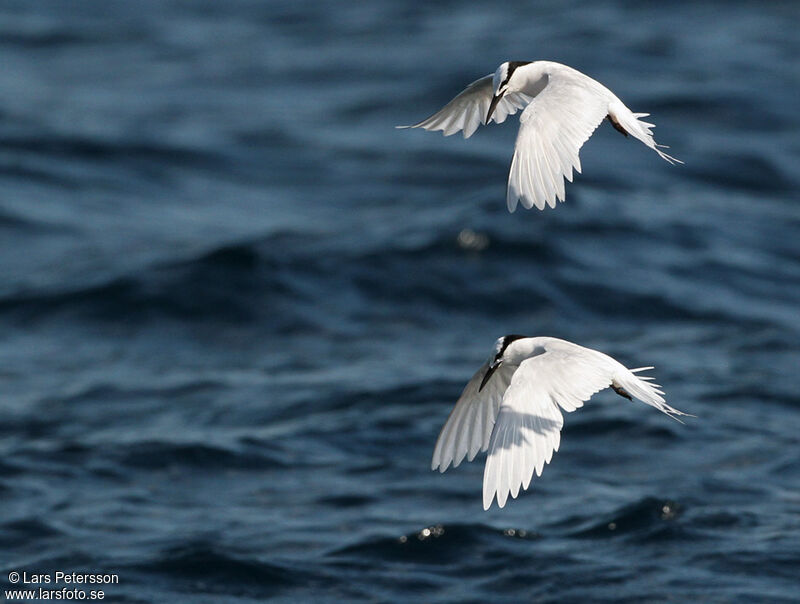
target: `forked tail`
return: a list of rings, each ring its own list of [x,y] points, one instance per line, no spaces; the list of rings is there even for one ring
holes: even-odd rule
[[[635,373],[647,370],[654,369],[651,367],[643,367],[630,370],[623,367],[620,371],[615,372],[613,386],[621,388],[635,398],[661,411],[676,420],[681,421],[677,416],[684,416],[695,417],[671,407],[665,401],[664,394],[659,385],[652,382],[653,377],[635,375]]]
[[[681,164],[685,163],[669,155],[661,150],[669,147],[656,143],[653,136],[652,129],[656,126],[651,123],[645,122],[639,119],[650,115],[646,113],[632,113],[622,102],[617,99],[610,103],[608,113],[610,120],[616,129],[624,133],[629,134],[640,141],[644,144],[658,153],[660,157],[671,164],[677,163]]]

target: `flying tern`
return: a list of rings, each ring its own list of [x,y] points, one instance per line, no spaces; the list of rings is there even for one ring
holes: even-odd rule
[[[488,451],[483,477],[483,508],[488,510],[495,497],[500,508],[504,507],[508,497],[516,498],[521,490],[528,489],[534,473],[539,476],[559,447],[563,418],[561,411],[572,412],[579,408],[597,392],[608,387],[629,400],[635,398],[674,418],[688,415],[666,404],[662,390],[647,377],[634,375],[653,367],[628,369],[606,354],[557,338],[508,335],[498,339],[490,357],[468,382],[439,435],[432,458],[431,468],[443,472],[451,465],[456,468],[465,457],[471,462],[479,451]]]
[[[535,206],[542,211],[548,205],[554,209],[557,200],[565,201],[564,177],[572,183],[573,169],[582,172],[578,152],[605,117],[621,134],[633,136],[670,163],[684,163],[660,150],[666,147],[655,142],[652,132],[653,124],[640,120],[650,114],[631,112],[613,92],[592,78],[568,66],[550,61],[511,61],[502,63],[495,72],[473,82],[438,112],[415,124],[397,128],[421,128],[433,131],[441,130],[446,137],[462,130],[464,138],[469,138],[481,124],[504,122],[507,117],[521,110],[520,125],[510,169],[507,190],[507,207],[513,213],[519,201],[527,210]]]

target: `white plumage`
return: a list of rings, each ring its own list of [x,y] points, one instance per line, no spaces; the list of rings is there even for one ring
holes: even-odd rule
[[[649,114],[632,112],[607,88],[595,80],[568,66],[548,61],[508,62],[501,64],[495,73],[475,81],[434,115],[413,125],[400,127],[442,131],[446,137],[462,130],[465,139],[470,137],[480,125],[493,121],[500,123],[521,109],[520,126],[508,179],[507,200],[509,211],[514,212],[518,202],[528,209],[534,206],[541,210],[565,199],[564,177],[571,182],[574,170],[580,173],[579,151],[604,118],[608,117],[616,129],[639,140],[670,163],[681,162],[663,152],[652,136],[653,124],[639,120]]]
[[[611,386],[621,396],[635,398],[675,418],[686,414],[666,404],[658,385],[634,373],[653,368],[647,367],[630,370],[607,355],[560,339],[545,337],[506,336],[497,340],[492,357],[478,370],[466,386],[440,433],[433,455],[431,467],[443,472],[451,465],[458,466],[465,457],[471,462],[479,451],[488,451],[483,480],[483,506],[487,510],[495,497],[500,508],[504,507],[508,497],[516,498],[520,490],[528,488],[535,471],[538,477],[559,447],[563,418],[561,411],[571,412],[581,407],[596,392]]]

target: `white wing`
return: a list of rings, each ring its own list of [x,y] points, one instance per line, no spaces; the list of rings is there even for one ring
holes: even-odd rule
[[[525,208],[536,207],[543,210],[546,204],[555,207],[557,199],[563,201],[565,197],[564,182],[565,176],[571,183],[573,169],[580,172],[579,150],[607,115],[609,102],[613,96],[603,87],[590,78],[573,70],[565,71],[558,70],[550,74],[548,83],[542,92],[534,98],[522,114],[508,181],[507,202],[509,210],[513,213],[519,200]]]
[[[494,75],[488,75],[473,82],[439,111],[431,116],[411,126],[398,126],[398,128],[422,128],[432,131],[442,130],[445,137],[449,136],[459,131],[463,131],[464,138],[469,138],[485,120],[494,91],[492,81]],[[530,103],[532,97],[520,92],[506,95],[499,102],[490,120],[501,124],[505,119]]]
[[[666,161],[683,163],[660,151],[652,136],[653,125],[638,119],[649,114],[634,114],[607,88],[595,80],[567,66],[550,62],[537,62],[548,81],[544,89],[536,95],[520,116],[520,125],[508,181],[507,200],[509,211],[514,212],[519,201],[527,210],[534,206],[541,210],[547,205],[554,209],[557,200],[565,201],[564,177],[571,182],[574,170],[582,172],[578,152],[605,117],[609,116],[616,128],[626,135],[630,134],[654,150]],[[541,75],[531,71],[531,85],[541,90]]]
[[[509,384],[515,368],[499,366],[482,390],[478,391],[481,382],[489,366],[488,360],[474,375],[466,386],[441,431],[434,450],[431,466],[432,471],[438,468],[443,473],[452,464],[456,468],[466,455],[471,462],[479,451],[486,451],[495,421],[496,415],[505,391]]]
[[[560,409],[570,412],[580,407],[595,393],[611,385],[672,416],[684,414],[666,404],[657,386],[637,376],[607,355],[561,340],[549,339],[544,346],[545,352],[522,362],[513,377],[501,404],[491,438],[484,474],[483,493],[483,509],[488,509],[496,495],[499,508],[504,506],[509,495],[515,499],[521,489],[527,489],[534,473],[541,475],[544,465],[550,462],[554,451],[558,450],[563,419]]]

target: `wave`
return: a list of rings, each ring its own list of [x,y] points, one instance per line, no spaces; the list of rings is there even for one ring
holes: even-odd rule
[[[191,261],[148,267],[135,274],[115,277],[106,282],[81,285],[75,288],[52,291],[46,289],[14,293],[0,299],[0,313],[10,313],[25,321],[56,313],[76,313],[86,319],[103,320],[145,320],[171,317],[187,320],[202,320],[210,317],[224,321],[239,322],[251,321],[258,311],[248,297],[254,292],[268,292],[274,296],[289,292],[287,286],[269,265],[260,261],[255,250],[246,245],[220,248]]]
[[[705,305],[658,285],[677,278],[669,260],[656,255],[635,274],[648,280],[620,278],[614,265],[587,265],[584,252],[575,258],[576,249],[560,243],[584,234],[588,226],[580,223],[566,227],[559,242],[544,242],[525,236],[519,238],[490,231],[481,234],[486,245],[476,249],[460,244],[457,233],[439,233],[413,245],[397,243],[387,249],[382,243],[293,232],[276,233],[263,238],[218,247],[193,258],[148,266],[130,274],[111,277],[106,281],[55,289],[42,288],[12,293],[0,298],[0,313],[30,321],[52,316],[92,321],[120,321],[143,323],[165,320],[258,325],[279,334],[325,332],[334,324],[341,328],[382,312],[409,313],[430,321],[455,312],[512,316],[528,314],[532,309],[556,307],[596,316],[625,312],[629,320],[699,320],[709,322],[731,319],[761,325],[766,318],[787,315],[779,307],[775,312],[770,305],[780,303],[780,297],[765,296],[778,285],[759,274],[760,267],[723,263],[711,267],[721,284],[717,290],[711,289]],[[621,226],[602,222],[592,227],[592,238],[618,239],[639,231],[653,243],[669,235],[652,233],[633,223]],[[739,307],[728,303],[727,289],[746,279],[752,280],[753,306],[764,308],[743,317]],[[320,300],[325,300],[327,313],[319,313]]]
[[[251,556],[237,555],[223,549],[220,545],[204,541],[195,541],[166,548],[152,559],[125,567],[127,572],[141,572],[168,583],[189,584],[194,591],[228,596],[271,597],[285,589],[301,586],[325,585],[329,582],[322,576],[311,572],[307,569],[270,562]]]
[[[33,542],[55,538],[63,534],[62,532],[50,524],[43,520],[38,518],[29,517],[6,522],[0,524],[0,547],[7,548],[28,546]]]
[[[134,443],[112,447],[108,453],[122,466],[144,469],[161,469],[171,466],[214,469],[238,469],[260,471],[288,468],[289,464],[282,461],[262,447],[260,451],[235,449],[212,444],[191,442],[140,441]]]
[[[595,538],[602,539],[614,537],[630,537],[646,541],[656,541],[675,538],[687,538],[687,530],[679,520],[685,509],[684,505],[673,500],[654,497],[645,497],[635,502],[623,506],[598,518],[570,517],[558,523],[554,528],[566,529],[566,535],[572,538]]]
[[[225,156],[203,149],[171,145],[161,142],[136,142],[129,139],[95,138],[75,135],[71,136],[59,136],[51,134],[47,136],[27,137],[16,136],[3,137],[3,149],[23,155],[27,153],[47,156],[54,159],[63,158],[73,160],[81,160],[109,162],[133,162],[148,161],[162,164],[167,163],[179,166],[192,166],[218,170],[225,169],[227,162]]]
[[[463,561],[466,551],[490,548],[499,540],[508,539],[536,539],[538,534],[530,531],[513,529],[497,529],[481,524],[453,524],[451,525],[435,525],[395,537],[378,536],[362,539],[357,542],[334,550],[328,553],[328,557],[336,559],[367,560],[378,559],[391,562],[411,562],[418,564],[447,565]]]

